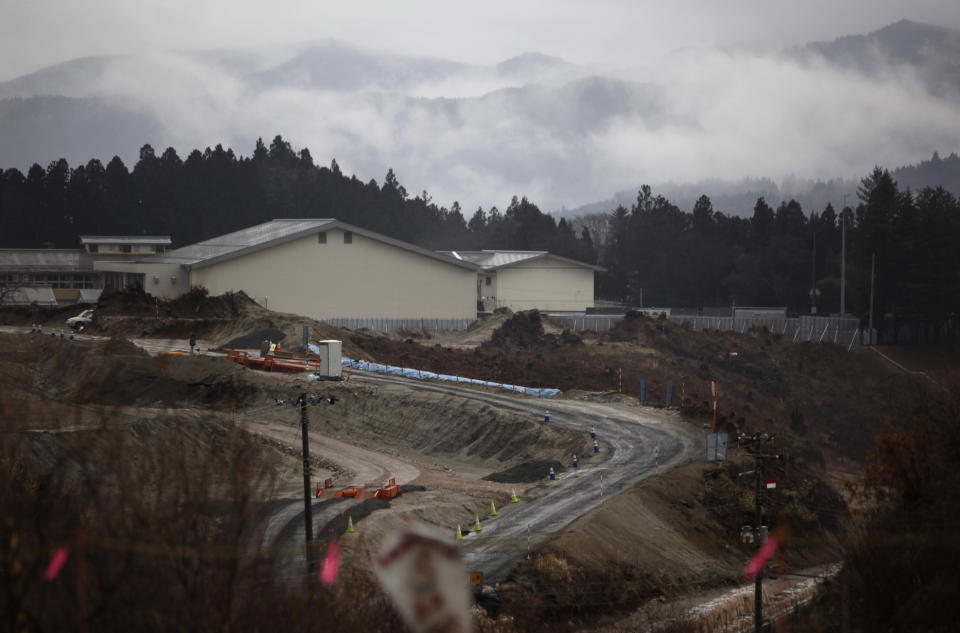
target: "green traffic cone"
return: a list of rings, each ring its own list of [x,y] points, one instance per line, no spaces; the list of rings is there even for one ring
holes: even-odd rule
[[[497,512],[493,501],[491,501],[491,506],[490,515],[492,516],[496,516],[497,514]]]
[[[348,516],[348,523],[346,531],[349,533],[351,533],[355,532],[354,526],[352,522],[352,517]]]
[[[461,541],[463,537],[461,528],[460,524],[458,524],[456,534],[456,539]]]
[[[482,531],[482,527],[479,520],[479,516],[477,514],[476,516],[474,530],[476,532],[478,532]]]
[[[515,489],[512,489],[512,496],[511,500],[514,504],[519,502]]]

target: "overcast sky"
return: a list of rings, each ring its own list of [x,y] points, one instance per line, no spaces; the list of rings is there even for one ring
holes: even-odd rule
[[[353,3],[316,0],[133,0],[0,0],[0,80],[9,79],[51,64],[81,56],[181,49],[271,45],[332,37],[393,52],[435,56],[475,63],[493,63],[525,51],[534,50],[562,57],[576,63],[612,67],[637,65],[677,48],[721,46],[773,48],[874,30],[902,18],[960,28],[959,0],[675,0],[551,0],[547,1],[489,0],[471,3],[446,0],[359,0]]]
[[[548,209],[572,208],[639,185],[749,177],[856,178],[878,164],[894,168],[960,149],[960,100],[931,94],[914,71],[894,69],[869,78],[824,64],[801,64],[773,53],[804,43],[870,32],[904,19],[960,29],[960,0],[558,0],[542,1],[361,0],[351,3],[316,0],[83,0],[0,0],[0,81],[81,56],[120,55],[93,74],[76,69],[50,79],[40,93],[103,99],[155,122],[151,132],[97,135],[110,141],[97,154],[71,136],[57,136],[61,120],[45,123],[24,138],[24,149],[9,141],[0,150],[7,166],[25,167],[65,156],[74,164],[96,156],[106,163],[114,153],[132,163],[142,143],[174,147],[182,154],[221,142],[248,156],[257,137],[281,134],[297,149],[308,146],[319,165],[335,157],[346,173],[379,180],[392,167],[409,192],[428,190],[441,205],[457,200],[467,209],[505,203],[512,194],[527,195]],[[528,51],[561,57],[577,66],[555,72],[535,68],[520,78],[468,67],[434,80],[373,84],[350,90],[288,81],[262,88],[250,82],[250,65],[243,71],[183,52],[214,49],[249,49],[261,71],[291,57],[294,45],[330,38],[386,53],[436,57],[487,66]],[[337,63],[336,51],[315,65],[353,79],[361,72]],[[10,122],[6,139],[37,117]],[[579,84],[572,79],[596,76],[605,80]],[[42,135],[46,149],[27,152]],[[71,112],[96,112],[101,102]],[[496,91],[523,85],[526,91]]]

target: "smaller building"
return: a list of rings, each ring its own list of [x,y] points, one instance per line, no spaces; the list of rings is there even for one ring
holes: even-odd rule
[[[477,284],[477,296],[478,310],[488,312],[505,307],[515,311],[534,309],[549,312],[583,312],[594,305],[594,280],[596,272],[602,272],[604,268],[543,251],[482,250],[478,251],[442,251],[447,255],[479,265]]]
[[[81,249],[0,249],[0,302],[8,305],[25,302],[50,307],[63,306],[80,303],[96,303],[102,289],[108,284],[118,288],[127,286],[127,280],[121,277],[112,278],[94,269],[94,262],[129,258],[133,252],[141,256],[163,255],[171,242],[170,236],[80,236]]]

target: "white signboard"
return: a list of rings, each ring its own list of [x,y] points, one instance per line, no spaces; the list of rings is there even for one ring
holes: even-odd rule
[[[423,529],[408,532],[387,542],[375,562],[375,571],[381,583],[408,627],[415,633],[466,633],[470,632],[470,599],[467,574],[457,548],[427,530]]]
[[[706,433],[706,457],[707,461],[724,461],[727,459],[728,437],[728,433]]]

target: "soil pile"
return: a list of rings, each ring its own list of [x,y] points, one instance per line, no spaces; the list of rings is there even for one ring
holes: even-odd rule
[[[555,473],[560,473],[565,469],[560,461],[539,460],[527,461],[505,470],[489,474],[482,479],[502,483],[531,483],[548,479],[550,470],[552,467]]]
[[[43,325],[50,324],[57,327],[71,317],[76,316],[85,309],[91,307],[84,305],[73,305],[55,308],[48,308],[35,305],[28,306],[0,306],[0,324],[28,326],[37,323]]]
[[[222,345],[220,349],[258,349],[264,340],[269,340],[275,342],[283,341],[286,337],[286,334],[278,329],[272,327],[268,327],[256,331],[249,334],[243,335],[230,340]]]
[[[144,355],[142,350],[128,341],[113,339],[106,341],[71,341],[42,336],[16,335],[0,335],[0,344],[10,351],[0,359],[0,372],[5,390],[31,398],[63,403],[137,406],[244,405],[255,397],[258,389],[248,381],[248,370],[225,359],[206,356],[169,356],[151,357]]]
[[[540,346],[544,341],[544,331],[539,310],[530,310],[515,314],[494,331],[489,344],[498,347],[519,347]]]
[[[626,313],[623,319],[618,322],[611,328],[607,334],[607,339],[611,341],[623,342],[646,338],[656,332],[658,321],[646,318],[644,314],[636,311],[631,310]]]
[[[188,318],[234,318],[243,314],[250,305],[256,305],[243,291],[211,297],[206,288],[194,287],[188,292],[173,300],[164,300],[153,296],[138,287],[131,287],[119,291],[107,290],[101,296],[97,306],[97,315],[121,316],[142,316]]]

